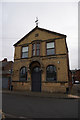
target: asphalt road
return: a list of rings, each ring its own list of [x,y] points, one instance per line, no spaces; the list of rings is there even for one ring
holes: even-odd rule
[[[61,99],[47,98],[31,97],[29,97],[24,95],[8,94],[3,93],[2,96],[2,110],[6,115],[7,117],[16,118],[78,118],[78,99]]]

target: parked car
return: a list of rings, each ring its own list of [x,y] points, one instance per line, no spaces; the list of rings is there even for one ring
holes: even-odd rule
[[[75,81],[74,84],[80,84],[80,81]]]

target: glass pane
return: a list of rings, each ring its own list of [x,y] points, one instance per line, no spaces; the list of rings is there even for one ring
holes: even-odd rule
[[[37,43],[37,49],[40,49],[40,43]]]
[[[39,67],[35,67],[34,70],[35,72],[39,72],[40,70],[40,68]]]
[[[22,74],[22,68],[20,71],[20,74]]]
[[[56,76],[52,73],[47,73],[47,79],[48,81],[52,81],[56,80],[55,77]]]
[[[20,81],[24,81],[27,80],[27,73],[23,74],[20,74]]]
[[[20,71],[21,74],[25,74],[26,72],[26,68],[24,66]]]
[[[48,66],[47,68],[47,72],[52,73],[52,72],[56,72],[56,67],[54,66]]]
[[[22,52],[22,58],[24,58],[28,57],[28,52],[24,52],[23,54]]]
[[[28,47],[23,47],[22,50],[22,52],[27,52],[28,51]]]
[[[21,68],[20,73],[20,81],[24,81],[27,80],[27,74],[26,67],[22,67],[24,68]]]
[[[47,79],[48,81],[52,81],[56,80],[56,67],[54,66],[48,66],[47,69]]]
[[[37,50],[36,53],[37,56],[39,56],[40,52],[40,50]]]
[[[33,44],[33,51],[35,48],[35,44]]]
[[[54,48],[54,42],[49,42],[51,43],[47,43],[47,48]]]
[[[20,80],[21,81],[25,81],[27,79],[25,77],[21,77]]]
[[[47,55],[51,55],[55,54],[54,49],[47,49]]]
[[[25,68],[26,67],[22,68],[23,72],[24,75],[26,71],[26,69]]]
[[[56,67],[54,65],[54,70],[56,73]]]
[[[50,72],[53,73],[54,69],[54,67],[52,66],[50,66]]]
[[[33,50],[33,56],[35,56],[35,50]]]

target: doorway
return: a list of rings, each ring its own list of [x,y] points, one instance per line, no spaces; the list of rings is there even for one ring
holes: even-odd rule
[[[32,76],[32,91],[39,92],[41,92],[41,71],[39,66],[37,66],[33,68],[32,71],[31,78]]]

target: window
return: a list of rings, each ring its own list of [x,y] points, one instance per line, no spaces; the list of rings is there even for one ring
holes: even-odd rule
[[[28,46],[24,47],[22,47],[22,58],[27,58],[28,56]]]
[[[39,56],[40,54],[40,43],[34,43],[32,46],[32,55],[35,56]]]
[[[32,53],[34,57],[35,55],[35,44],[33,44]]]
[[[34,72],[40,72],[40,68],[38,67],[36,67],[32,70],[34,70]]]
[[[56,81],[56,67],[52,65],[51,65],[47,67],[46,72],[46,80],[49,81]]]
[[[40,54],[40,43],[37,43],[36,46],[36,55],[39,56]]]
[[[54,42],[50,42],[48,43],[47,44],[47,55],[54,55],[55,53],[54,46]]]
[[[26,81],[27,79],[27,72],[26,67],[22,67],[20,70],[20,81]]]
[[[35,33],[35,37],[38,37],[39,36],[38,32],[36,35]]]

